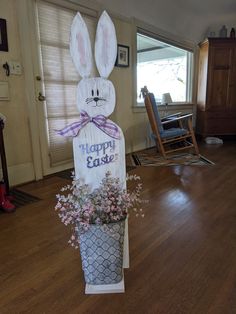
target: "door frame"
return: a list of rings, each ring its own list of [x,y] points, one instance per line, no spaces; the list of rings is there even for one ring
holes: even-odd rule
[[[64,163],[58,166],[50,167],[50,162],[48,152],[48,146],[45,122],[42,118],[44,117],[45,103],[38,101],[38,94],[43,91],[42,81],[36,81],[36,76],[42,77],[41,72],[40,55],[38,31],[38,22],[36,8],[36,0],[22,0],[20,1],[16,1],[16,7],[18,19],[20,43],[21,42],[22,61],[24,69],[25,83],[26,102],[29,118],[29,126],[31,139],[34,170],[36,180],[41,180],[43,176],[57,172],[73,166],[73,162]],[[97,17],[101,9],[100,6],[92,1],[82,0],[77,4],[62,0],[43,0],[53,4],[77,11],[79,11],[90,16]],[[92,9],[87,7],[88,3],[94,8]]]

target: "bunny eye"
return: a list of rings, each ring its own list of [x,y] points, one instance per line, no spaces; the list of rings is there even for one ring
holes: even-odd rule
[[[94,90],[92,90],[92,96],[94,96]]]
[[[97,88],[97,96],[99,96],[99,90]]]

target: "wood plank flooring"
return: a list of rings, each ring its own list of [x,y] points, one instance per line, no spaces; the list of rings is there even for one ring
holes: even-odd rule
[[[145,206],[145,219],[131,217],[129,222],[130,256],[130,268],[125,271],[126,294],[98,295],[84,295],[84,283],[79,252],[74,250],[67,245],[69,230],[61,224],[54,210],[55,202],[55,195],[68,180],[57,177],[50,177],[38,182],[28,184],[21,187],[23,191],[41,198],[41,201],[20,208],[13,214],[0,214],[0,313],[12,314],[17,313],[115,313],[200,314],[209,313],[219,314],[236,313],[236,142],[228,142],[221,146],[200,145],[200,153],[217,164],[212,166],[139,167],[131,171],[142,176],[144,188],[142,196],[150,201]]]

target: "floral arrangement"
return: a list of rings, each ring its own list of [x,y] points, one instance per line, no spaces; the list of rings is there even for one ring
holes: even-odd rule
[[[112,177],[110,172],[108,171],[97,189],[92,190],[90,186],[76,179],[72,176],[73,180],[71,185],[67,185],[60,190],[63,192],[67,192],[67,194],[61,194],[55,195],[58,201],[55,208],[62,222],[66,225],[71,225],[72,233],[70,240],[68,241],[73,247],[78,248],[79,241],[78,232],[86,232],[91,224],[105,225],[111,223],[123,220],[129,215],[130,209],[134,212],[136,217],[140,216],[144,217],[143,211],[140,203],[146,202],[140,198],[140,193],[142,189],[142,184],[138,183],[131,192],[123,188],[122,184],[119,179]],[[132,180],[139,181],[140,177],[136,175],[127,175],[127,181]]]

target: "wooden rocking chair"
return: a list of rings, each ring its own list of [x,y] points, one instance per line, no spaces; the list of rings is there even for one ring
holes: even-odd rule
[[[153,93],[149,93],[145,85],[145,87],[141,89],[144,99],[145,105],[150,123],[152,131],[152,135],[156,142],[158,150],[165,159],[167,154],[172,153],[178,151],[189,149],[194,149],[196,155],[200,157],[198,147],[194,133],[192,125],[192,114],[180,115],[180,113],[171,115],[164,117],[164,121],[160,118],[157,107],[155,99]],[[177,127],[170,127],[168,130],[163,128],[169,124],[173,124]],[[185,123],[187,127],[183,127],[183,120],[187,121]]]

